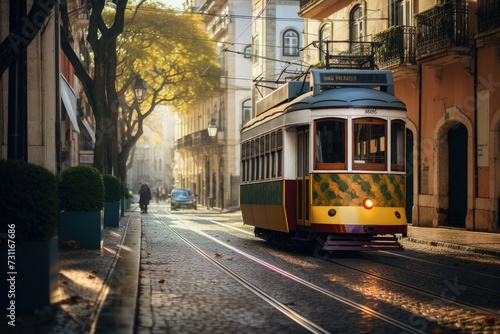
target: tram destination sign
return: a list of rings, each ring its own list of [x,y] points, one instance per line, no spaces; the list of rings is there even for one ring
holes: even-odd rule
[[[393,95],[393,84],[392,73],[389,71],[365,70],[312,70],[312,78],[313,96],[321,92],[323,86],[346,87],[353,86],[375,88],[380,87],[381,90],[392,93]]]
[[[324,73],[320,73],[320,84],[344,84],[348,83],[355,84],[374,84],[383,85],[387,84],[387,77],[385,74],[375,73],[366,73],[342,74],[330,73],[332,74]]]

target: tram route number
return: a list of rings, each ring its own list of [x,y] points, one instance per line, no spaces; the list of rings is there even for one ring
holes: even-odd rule
[[[365,114],[368,114],[373,115],[377,114],[377,110],[375,109],[365,109]]]

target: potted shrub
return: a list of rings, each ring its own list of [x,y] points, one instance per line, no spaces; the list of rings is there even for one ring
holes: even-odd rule
[[[61,247],[101,249],[103,244],[103,229],[104,215],[103,211],[104,195],[104,186],[103,177],[95,167],[83,165],[68,168],[60,173],[59,178],[59,197],[60,209],[63,210],[60,214],[59,239]]]
[[[125,203],[126,209],[130,209],[131,207],[132,196],[132,192],[128,190],[128,187],[125,187]]]
[[[6,310],[7,322],[15,320],[15,314],[32,314],[37,310],[55,302],[58,280],[58,249],[57,245],[58,201],[57,179],[55,175],[43,167],[19,160],[0,160],[0,174],[2,179],[0,187],[0,248],[2,259],[5,260],[4,275],[0,285],[2,293],[1,300],[2,309]]]
[[[106,173],[103,177],[105,191],[104,210],[104,226],[109,227],[118,227],[120,219],[120,201],[123,196],[123,185],[121,181],[116,177]]]

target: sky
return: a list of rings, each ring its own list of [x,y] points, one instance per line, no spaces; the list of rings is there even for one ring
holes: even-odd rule
[[[179,9],[183,9],[183,6],[184,0],[159,0],[169,6]]]

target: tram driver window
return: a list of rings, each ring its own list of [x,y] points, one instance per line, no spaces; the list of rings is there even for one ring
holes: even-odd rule
[[[320,169],[346,169],[346,141],[345,136],[346,120],[341,120],[329,119],[327,120],[320,120],[316,121],[315,134],[314,143],[315,141],[315,168]]]
[[[386,121],[384,120],[373,118],[363,118],[353,120],[354,127],[353,131],[354,169],[363,169],[384,170],[386,162]]]
[[[405,171],[405,135],[406,127],[404,122],[399,120],[391,121],[391,170],[396,171]]]

